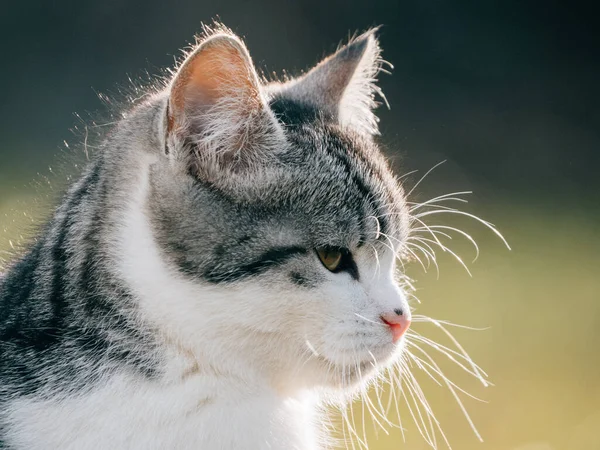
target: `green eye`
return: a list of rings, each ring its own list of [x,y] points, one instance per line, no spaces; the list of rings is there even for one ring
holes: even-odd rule
[[[329,270],[333,272],[339,269],[342,259],[343,255],[341,250],[337,249],[325,248],[320,248],[315,250],[319,258],[323,265]]]

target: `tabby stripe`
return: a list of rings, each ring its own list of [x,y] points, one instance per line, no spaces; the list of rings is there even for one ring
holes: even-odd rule
[[[68,256],[65,247],[65,243],[71,228],[76,220],[74,216],[76,213],[75,206],[79,205],[86,196],[90,194],[91,190],[98,182],[100,169],[97,163],[86,177],[81,185],[72,195],[68,200],[64,208],[65,216],[59,227],[59,234],[55,244],[52,249],[51,256],[53,261],[54,273],[52,284],[52,292],[49,301],[52,305],[53,315],[48,328],[57,334],[45,333],[49,339],[45,342],[38,342],[43,346],[49,345],[51,341],[55,340],[64,328],[65,311],[67,307],[66,295],[64,291],[65,286],[68,282],[66,264]]]
[[[294,246],[289,247],[284,247],[274,248],[264,253],[255,260],[247,264],[235,268],[227,269],[220,271],[213,269],[205,271],[204,278],[208,281],[214,283],[232,282],[236,281],[263,273],[269,269],[282,264],[295,256],[308,253],[305,248]]]

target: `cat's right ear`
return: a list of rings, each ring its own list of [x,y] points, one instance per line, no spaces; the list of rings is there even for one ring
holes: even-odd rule
[[[167,114],[167,143],[177,151],[187,153],[195,167],[202,173],[215,169],[232,168],[237,171],[257,161],[279,144],[283,134],[277,121],[268,107],[261,91],[260,82],[247,49],[239,38],[229,33],[218,33],[207,38],[187,57],[171,81],[169,103]]]

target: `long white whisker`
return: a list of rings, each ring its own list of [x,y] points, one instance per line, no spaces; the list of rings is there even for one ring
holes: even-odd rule
[[[413,374],[409,373],[408,375],[412,381],[413,386],[417,395],[425,410],[428,414],[428,421],[430,425],[431,433],[433,437],[433,447],[437,449],[436,435],[433,423],[435,423],[435,426],[444,440],[447,447],[451,450],[451,446],[441,426],[428,402],[417,381]],[[410,351],[408,354],[410,355]]]
[[[442,244],[435,233],[431,230],[430,226],[428,225],[418,217],[416,216],[411,216],[411,220],[418,221],[421,225],[423,227],[429,232],[434,240],[441,246]]]
[[[358,442],[360,448],[368,449],[367,443],[360,437],[356,431],[356,425],[354,411],[351,404],[345,409],[349,432],[351,433],[351,437],[354,436]],[[342,362],[343,372],[342,379],[345,386],[345,374],[344,376],[346,366],[345,361],[345,355]],[[351,422],[347,415],[349,409],[351,417]],[[351,440],[354,449],[353,438]]]
[[[470,276],[472,277],[472,274],[469,269],[460,256],[443,244],[437,239],[435,240],[436,241],[425,238],[417,238],[422,242],[429,242],[438,245],[442,251],[446,252],[453,256]]]
[[[464,231],[454,227],[441,225],[434,225],[429,227],[432,229],[447,229],[451,231],[453,231],[460,234],[468,240],[470,241],[470,242],[473,246],[475,248],[476,254],[472,262],[474,262],[478,259],[480,252],[478,245],[475,240],[474,238]]]
[[[435,165],[426,172],[417,182],[412,188],[406,195],[407,199],[412,193],[428,175],[438,167],[447,161],[443,160]]]
[[[419,219],[428,216],[436,214],[454,214],[468,217],[479,222],[499,237],[509,251],[512,249],[502,234],[497,230],[493,224],[478,217],[473,214],[458,210],[450,208],[443,208],[440,209],[425,211],[412,217],[418,217]]]
[[[369,244],[372,249],[373,250],[376,262],[376,269],[372,277],[372,279],[373,279],[381,273],[381,270],[379,257],[377,249],[373,244],[369,243]]]
[[[439,369],[435,368],[430,364],[417,356],[411,352],[410,356],[420,368],[428,374],[433,380],[439,384],[439,381],[425,368],[420,364],[422,364],[428,367],[441,377],[445,383],[449,383],[458,390],[473,399],[484,403],[488,403],[486,401],[475,396],[471,394],[453,382]],[[408,344],[413,348],[417,349],[422,353],[426,353],[425,350],[415,343],[412,342]]]
[[[377,216],[371,215],[372,216],[368,216],[367,219],[371,218],[375,220],[376,224],[376,233],[375,240],[377,240],[379,239],[379,235],[381,231],[381,227],[379,219]]]
[[[410,232],[416,232],[423,231],[432,232],[436,235],[442,236],[450,240],[452,240],[452,236],[450,234],[433,229],[437,227],[435,225],[431,225],[428,229],[424,227],[413,227]],[[417,237],[413,235],[408,237],[407,240],[411,240]]]
[[[480,380],[487,375],[482,369],[469,358],[445,346],[418,334],[413,331],[407,335],[408,340],[413,339],[423,343],[446,356],[450,360],[468,373],[472,375]],[[460,358],[470,365],[473,369],[468,368],[455,357]],[[486,385],[492,384],[484,378]]]
[[[383,430],[385,434],[389,435],[389,433],[384,425],[378,420],[377,416],[381,417],[383,420],[389,424],[391,424],[386,417],[381,414],[381,413],[372,402],[367,392],[365,390],[362,396],[362,402],[366,402],[367,408],[370,414],[372,420]],[[360,372],[360,368],[358,368],[359,372],[359,375],[362,379],[362,375]],[[364,417],[363,422],[364,424]]]
[[[419,252],[424,256],[427,263],[427,268],[429,268],[431,264],[432,256],[431,252],[427,252],[427,250],[422,246],[420,241],[416,241],[418,242],[408,242],[407,241],[406,246],[411,248]]]
[[[465,203],[469,203],[466,199],[459,197],[452,197],[454,196],[467,195],[472,194],[472,191],[459,191],[441,195],[422,202],[406,202],[410,205],[415,205],[408,209],[412,212],[417,209],[423,207],[433,204],[439,203],[441,201],[457,201]]]
[[[409,252],[415,259],[415,260],[419,262],[425,273],[427,272],[427,268],[423,262],[413,250],[411,250],[409,246],[405,246],[405,250]]]
[[[439,323],[449,326],[465,329],[473,331],[486,331],[492,328],[490,327],[473,327],[465,325],[459,324],[454,323],[446,320],[434,319]],[[412,322],[423,322],[430,323],[430,318],[426,316],[418,315],[413,315]]]
[[[422,429],[419,422],[416,417],[411,406],[408,398],[404,392],[403,381],[403,376],[397,380],[399,388],[398,389],[407,406],[409,413],[413,420],[419,432],[425,441],[429,444],[430,442],[425,434]],[[401,371],[408,370],[408,368],[405,369],[403,365],[402,366]],[[411,389],[408,387],[407,385],[407,389]]]
[[[367,440],[366,433],[365,416],[366,418],[365,409],[365,405],[367,404],[364,399],[365,395],[365,391],[361,389],[360,393],[361,399],[361,421],[363,437],[363,440],[366,444]],[[359,375],[359,378],[362,379],[362,374],[360,370],[360,365],[355,354],[355,363],[356,369]]]
[[[388,404],[386,408],[386,415],[389,410],[392,400],[395,407],[396,412],[398,420],[398,427],[400,428],[403,440],[403,442],[406,442],[405,432],[402,423],[401,416],[399,408],[399,403],[398,398],[396,394],[396,388],[395,383],[398,383],[398,390],[402,389],[401,383],[395,375],[393,368],[388,368],[388,378],[390,386],[390,391],[389,395]]]
[[[481,443],[483,440],[466,409],[460,398],[451,384],[445,380],[448,388],[452,394],[464,415],[472,430]],[[422,353],[429,361],[434,367],[441,371],[439,367],[431,357],[426,353]]]
[[[412,352],[408,351],[407,352],[408,357],[412,359],[416,364],[418,368],[425,372],[437,385],[441,387],[443,385],[442,384],[435,376],[431,374],[427,368],[423,365],[421,360],[415,356]]]
[[[421,435],[430,446],[435,449],[436,447],[430,435],[421,412],[421,409],[413,391],[414,388],[409,380],[410,370],[404,361],[400,361],[399,365],[402,371],[403,379],[406,383],[407,390],[412,400],[418,416],[420,420],[417,420],[417,417],[414,413],[404,389],[400,391],[405,400],[407,406],[415,424]]]
[[[436,270],[436,275],[439,280],[440,271],[435,252],[427,243],[422,240],[421,238],[414,239],[422,244],[418,245],[407,241],[406,247],[411,246],[420,251],[426,256],[428,263],[428,268],[430,263],[433,263]],[[427,251],[424,247],[428,247]]]
[[[473,369],[478,375],[478,378],[482,383],[486,388],[489,384],[481,374],[478,366],[473,363],[472,359],[451,332],[448,331],[443,324],[436,320],[425,316],[420,315],[420,318],[436,325],[443,333],[447,335],[452,342],[468,361]]]
[[[381,395],[380,386],[378,380],[376,380],[373,385],[374,386],[375,394],[379,407],[374,409],[380,417],[391,427],[396,427],[396,425],[387,418],[387,411],[385,411],[383,406],[381,402]],[[373,360],[373,367],[377,369],[379,365],[375,357],[371,351],[368,351],[369,354]],[[386,430],[387,435],[388,434]]]
[[[419,171],[417,170],[412,170],[400,176],[396,177],[396,178],[398,181],[411,175]]]

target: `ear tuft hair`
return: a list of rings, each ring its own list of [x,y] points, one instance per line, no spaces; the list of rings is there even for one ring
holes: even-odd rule
[[[381,89],[377,84],[377,77],[384,61],[381,57],[381,49],[375,36],[376,28],[358,37],[341,51],[357,46],[356,53],[362,48],[362,54],[340,100],[339,109],[339,120],[341,124],[369,134],[378,134],[378,125],[379,119],[373,112],[380,104],[375,98],[377,94],[389,108],[388,103]]]

